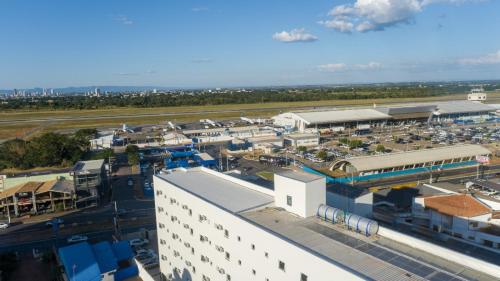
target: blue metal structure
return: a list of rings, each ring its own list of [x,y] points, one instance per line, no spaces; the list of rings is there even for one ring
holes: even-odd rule
[[[477,161],[473,160],[462,162],[436,165],[429,167],[422,167],[404,170],[376,174],[360,176],[346,177],[334,178],[324,174],[314,169],[304,165],[303,164],[302,169],[306,172],[319,175],[326,177],[327,183],[346,183],[366,181],[401,176],[410,175],[432,171],[450,169],[478,165]]]
[[[114,271],[114,281],[120,281],[125,280],[131,277],[138,275],[138,269],[133,259],[133,253],[127,241],[123,241],[111,244],[106,241],[91,245],[86,242],[79,243],[60,248],[58,251],[59,257],[63,265],[68,280],[73,281],[100,281],[102,274]],[[122,266],[126,264],[129,266]]]

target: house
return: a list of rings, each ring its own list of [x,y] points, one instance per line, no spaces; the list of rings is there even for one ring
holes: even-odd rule
[[[133,258],[133,253],[127,241],[123,241],[112,243],[105,241],[92,245],[86,242],[78,243],[58,249],[58,260],[64,269],[65,280],[74,281],[121,281],[138,275],[138,269]]]
[[[101,193],[103,193],[104,186],[104,182],[106,179],[106,172],[104,162],[101,158],[100,160],[78,161],[74,166],[70,174],[73,178],[75,188],[78,198],[77,204],[81,206],[88,204],[97,203],[99,199]]]
[[[37,214],[49,211],[55,211],[60,206],[61,210],[65,210],[73,207],[74,197],[74,187],[72,181],[60,178],[47,181],[30,181],[19,184],[8,189],[0,193],[0,209],[5,214],[19,215],[26,214]]]
[[[480,200],[469,194],[446,194],[442,195],[415,197],[412,207],[412,214],[414,218],[414,223],[432,230],[439,233],[443,233],[458,238],[460,238],[489,247],[500,249],[500,221],[498,218],[498,213],[494,212],[491,207]]]
[[[296,149],[301,146],[308,147],[318,146],[320,138],[318,134],[291,134],[286,136],[285,137],[285,145],[291,146],[292,147]]]

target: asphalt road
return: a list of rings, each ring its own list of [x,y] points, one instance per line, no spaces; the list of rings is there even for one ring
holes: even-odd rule
[[[116,158],[116,176],[111,179],[112,193],[111,202],[95,208],[82,210],[78,210],[72,213],[59,216],[64,222],[61,226],[57,234],[57,246],[66,245],[66,239],[73,235],[80,234],[88,236],[91,242],[96,242],[102,240],[111,240],[114,233],[114,200],[118,209],[123,209],[127,212],[119,218],[118,222],[123,233],[136,231],[142,228],[155,229],[155,221],[154,202],[152,199],[146,200],[136,199],[133,188],[127,185],[127,180],[131,170],[127,164],[127,160],[125,154],[119,154]],[[46,221],[40,221],[38,222],[13,225],[7,229],[0,230],[0,252],[15,250],[16,251],[31,251],[32,248],[44,248],[55,245],[56,240],[54,230],[50,227],[46,226]],[[137,182],[140,176],[135,176]]]
[[[331,105],[321,106],[323,105],[313,106],[289,106],[262,108],[258,108],[232,109],[194,111],[171,112],[155,113],[124,114],[112,115],[102,115],[82,116],[60,117],[49,117],[27,118],[0,120],[0,124],[5,123],[11,124],[31,122],[49,122],[66,121],[89,120],[112,119],[134,118],[157,117],[161,117],[185,115],[201,115],[212,114],[229,113],[252,112],[288,110],[292,109],[295,110],[303,110],[321,108],[342,108],[360,106],[370,106],[368,105],[362,105],[354,103],[353,104]],[[387,100],[380,104],[404,104],[404,102]],[[458,95],[456,99],[459,99]]]

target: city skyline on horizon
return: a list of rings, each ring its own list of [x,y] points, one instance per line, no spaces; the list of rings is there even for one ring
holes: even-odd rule
[[[500,25],[494,11],[500,9],[500,3],[495,1],[455,0],[362,0],[318,1],[312,4],[299,1],[260,1],[227,3],[223,1],[187,1],[171,3],[152,1],[142,5],[131,1],[89,1],[79,5],[75,2],[53,1],[46,3],[30,0],[0,3],[0,33],[11,42],[0,46],[0,60],[5,67],[0,70],[0,88],[7,89],[86,87],[81,85],[105,85],[172,88],[256,87],[418,82],[497,80],[500,72],[500,39],[494,26]]]

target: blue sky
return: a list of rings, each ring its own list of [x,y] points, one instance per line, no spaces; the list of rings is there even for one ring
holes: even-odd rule
[[[54,87],[100,85],[119,85],[193,87],[257,86],[365,82],[427,81],[474,79],[500,79],[500,0],[356,0],[334,1],[312,0],[220,0],[214,1],[136,0],[0,0],[0,88]]]

